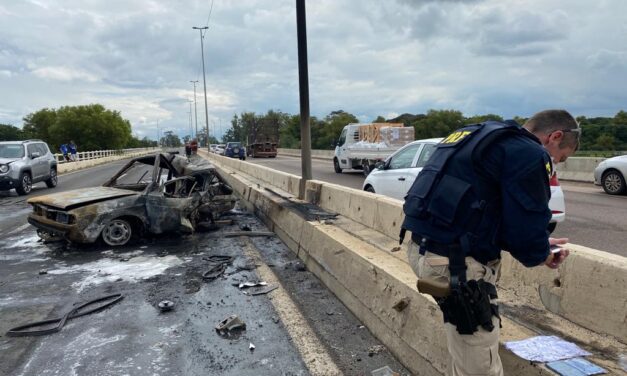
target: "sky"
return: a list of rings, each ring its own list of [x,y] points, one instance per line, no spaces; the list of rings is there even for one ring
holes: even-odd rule
[[[306,5],[311,115],[322,117],[341,108],[367,123],[380,115],[389,119],[403,113],[424,113],[431,109],[456,109],[468,116],[491,113],[506,117],[527,116],[546,108],[565,108],[576,116],[613,116],[627,104],[627,0],[309,0]],[[0,123],[22,127],[22,117],[39,109],[98,103],[118,112],[131,122],[135,136],[156,139],[158,132],[170,130],[182,136],[190,133],[190,102],[194,121],[194,85],[189,81],[196,80],[196,99],[199,129],[205,125],[200,33],[191,27],[209,25],[204,38],[208,117],[211,134],[219,136],[228,128],[232,115],[247,111],[262,113],[272,109],[294,114],[299,112],[298,73],[295,0],[0,0]]]

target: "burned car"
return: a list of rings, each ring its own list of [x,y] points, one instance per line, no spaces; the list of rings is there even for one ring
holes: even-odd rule
[[[182,157],[174,154],[157,154],[133,159],[101,187],[87,188],[36,197],[28,200],[34,209],[28,218],[29,223],[37,228],[39,236],[45,240],[61,237],[76,243],[93,243],[100,239],[110,246],[121,246],[145,233],[160,234],[168,232],[191,233],[200,225],[212,224],[221,214],[233,209],[236,201],[229,186],[225,183],[211,164],[199,158],[193,163]]]

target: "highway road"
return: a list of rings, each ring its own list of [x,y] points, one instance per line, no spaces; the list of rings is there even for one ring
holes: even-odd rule
[[[292,375],[325,374],[363,375],[387,365],[404,376],[410,374],[362,324],[297,258],[278,238],[226,238],[220,234],[247,228],[257,231],[269,231],[252,213],[239,210],[227,214],[223,219],[231,219],[234,223],[211,232],[144,237],[136,244],[115,248],[99,245],[77,246],[64,242],[42,243],[26,219],[31,208],[24,202],[28,197],[100,185],[121,168],[125,160],[59,176],[59,186],[48,190],[43,183],[37,185],[31,195],[25,197],[10,193],[0,195],[0,360],[0,375],[156,375]],[[37,337],[13,338],[6,335],[7,329],[35,321],[60,317],[72,309],[73,304],[116,293],[123,294],[124,300],[106,310],[72,320],[58,333]],[[212,267],[207,258],[214,255],[231,256],[233,260],[222,276],[212,280],[202,277]],[[215,326],[233,313],[246,323],[246,330],[223,336],[216,333]],[[279,287],[267,295],[247,296],[237,285],[248,281],[263,281]],[[163,300],[175,302],[173,311],[161,314],[156,305]]]
[[[572,243],[620,255],[627,257],[627,196],[612,196],[605,194],[601,188],[587,183],[561,181],[565,196],[566,208],[566,220],[559,224],[553,235],[557,237],[568,237]],[[346,171],[341,174],[335,174],[331,160],[313,159],[312,166],[313,178],[361,190],[364,179],[363,174],[359,171]],[[247,161],[300,176],[301,172],[301,158],[284,156],[279,156],[274,159],[258,159],[248,158]]]

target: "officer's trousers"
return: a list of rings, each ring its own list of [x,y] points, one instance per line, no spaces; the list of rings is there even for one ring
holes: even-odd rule
[[[450,359],[447,375],[452,376],[482,375],[491,376],[503,376],[503,370],[498,350],[499,330],[500,324],[498,318],[493,317],[494,330],[489,332],[480,327],[473,335],[460,335],[452,324],[445,322],[445,328]],[[410,242],[408,253],[409,262],[416,275],[420,278],[429,278],[444,282],[449,282],[448,258],[426,252],[424,256],[419,254],[417,244]],[[500,260],[490,262],[487,267],[470,257],[466,257],[467,280],[473,279],[477,280],[482,278],[487,282],[496,285],[500,270]],[[492,303],[497,304],[493,299]]]

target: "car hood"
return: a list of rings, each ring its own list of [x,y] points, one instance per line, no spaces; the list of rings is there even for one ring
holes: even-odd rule
[[[20,158],[0,158],[0,164],[7,164],[15,161],[19,159]]]
[[[27,203],[34,204],[41,204],[60,209],[67,210],[94,203],[127,196],[136,195],[140,195],[140,193],[135,191],[106,187],[94,187],[74,190],[53,194],[40,196],[29,199]]]

